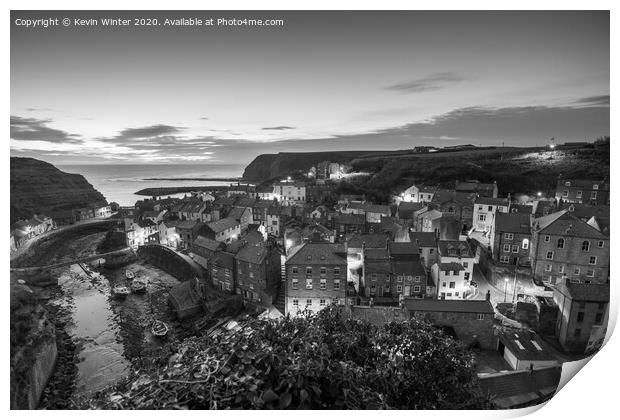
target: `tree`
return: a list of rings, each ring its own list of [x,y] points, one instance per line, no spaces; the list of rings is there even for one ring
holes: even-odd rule
[[[316,313],[297,318],[286,317],[278,322],[247,318],[236,331],[217,334],[213,337],[194,338],[181,344],[182,352],[172,357],[175,363],[145,375],[137,376],[118,386],[115,392],[103,391],[81,408],[167,408],[180,407],[196,409],[258,408],[303,409],[372,409],[384,408],[413,409],[472,408],[491,407],[477,389],[473,356],[459,344],[428,324],[414,319],[405,323],[391,323],[378,328],[367,322],[348,318],[340,308],[333,306]]]

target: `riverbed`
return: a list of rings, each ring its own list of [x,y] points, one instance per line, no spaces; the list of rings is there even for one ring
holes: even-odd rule
[[[167,304],[168,290],[180,281],[157,268],[141,262],[137,262],[130,265],[110,270],[95,266],[73,265],[57,271],[59,285],[48,293],[47,307],[52,307],[61,330],[56,339],[64,340],[59,349],[59,364],[49,384],[41,405],[45,408],[57,408],[60,401],[79,398],[104,388],[121,379],[133,369],[139,368],[144,361],[160,354],[165,355],[165,347],[169,341],[174,341],[182,328],[175,320]],[[146,293],[131,294],[124,299],[118,299],[112,296],[111,289],[116,285],[130,285],[125,273],[128,268],[136,277],[148,282]],[[171,328],[165,339],[154,337],[149,328],[155,319],[163,320]],[[64,364],[74,364],[76,368],[72,369]]]

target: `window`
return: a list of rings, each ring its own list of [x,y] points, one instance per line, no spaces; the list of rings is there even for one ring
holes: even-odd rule
[[[312,299],[307,299],[306,301],[306,305],[309,306],[313,305],[312,304]]]
[[[312,279],[306,279],[306,289],[312,289],[313,287],[313,283]]]
[[[554,253],[553,251],[548,251],[546,254],[546,259],[551,260],[549,259],[553,259]]]
[[[481,214],[480,216],[479,214],[479,221],[484,221],[482,222],[486,221],[486,216],[485,214]]]
[[[598,184],[594,184],[593,186],[593,190],[597,190],[599,189],[599,185]]]
[[[582,191],[577,191],[576,196],[576,198],[580,199],[581,197],[582,199]]]
[[[312,267],[306,267],[306,275],[312,275]]]
[[[397,291],[398,293],[402,293],[403,287],[402,289],[402,285],[397,285]]]
[[[564,265],[560,265],[558,270],[560,274],[561,273],[564,273],[565,271],[565,267]]]
[[[298,299],[293,299],[293,306],[298,306],[299,304],[299,303]]]
[[[374,285],[371,285],[371,294],[375,294],[376,290],[376,285],[372,284]]]
[[[399,275],[397,277],[397,282],[401,282],[403,281],[403,277],[405,276]]]
[[[320,306],[324,307],[325,305],[326,307],[326,299],[320,299]]]
[[[513,245],[512,248],[512,252],[514,253],[518,253],[519,251],[519,246],[517,245]]]
[[[298,267],[294,266],[293,268],[292,266],[292,273],[294,274],[298,274]]]
[[[298,279],[292,279],[292,288],[293,290],[297,290],[298,288]]]
[[[376,273],[372,273],[371,276],[371,281],[377,281],[377,275]]]
[[[574,274],[577,275],[581,274],[580,273],[580,268],[578,267],[577,266],[574,270]]]
[[[454,276],[458,276],[459,275],[459,271],[458,270],[454,270],[453,273]]]
[[[522,240],[522,249],[527,250],[529,247],[529,240],[526,238]]]
[[[600,312],[596,314],[594,323],[597,325],[598,325],[602,323],[603,313],[600,313]]]
[[[594,277],[595,273],[595,270],[591,268],[588,268],[587,273],[587,277]]]
[[[549,235],[545,235],[544,240],[544,242],[550,242],[550,237]]]
[[[559,238],[557,241],[557,247],[558,249],[562,249],[564,248],[565,240],[563,238]]]
[[[463,262],[462,264],[464,268],[468,268],[468,262]]]
[[[334,290],[339,290],[340,288],[340,281],[339,279],[335,279],[334,282]]]
[[[434,253],[434,249],[432,248],[430,248],[429,251],[429,255],[432,255]]]
[[[327,268],[325,267],[321,267],[320,269],[320,273],[322,276],[326,275],[327,271]]]
[[[501,256],[500,258],[500,262],[505,264],[509,263],[509,257],[507,256]]]
[[[445,276],[450,276],[450,271],[449,270],[444,272]]]
[[[493,207],[492,206],[488,206],[488,210],[489,212],[493,210]]]
[[[320,290],[326,290],[326,279],[320,279]]]
[[[603,248],[604,246],[604,241],[598,241],[598,245],[597,243],[598,248]]]
[[[581,334],[581,329],[575,329],[574,332],[574,337],[579,337]]]
[[[484,314],[480,313],[478,314],[477,315],[477,319],[480,320],[484,320],[485,316]]]
[[[507,240],[512,240],[514,238],[514,234],[512,233],[504,233],[504,238]]]
[[[550,272],[552,271],[552,264],[547,264],[545,268],[545,271]]]
[[[592,191],[591,195],[591,199],[596,199],[597,197],[597,191]]]
[[[455,282],[450,282],[449,284],[449,288],[453,288],[451,289],[455,288]]]
[[[598,306],[598,310],[601,311],[605,309],[606,304],[604,303],[599,303]]]
[[[584,318],[584,312],[578,312],[577,317],[577,322],[579,323],[583,322]]]
[[[420,282],[421,278],[420,280],[420,276],[415,276],[414,281],[416,282]]]
[[[414,292],[419,293],[421,290],[420,286],[414,286],[414,289],[413,287]]]
[[[443,282],[442,285],[442,287],[446,287],[446,282]]]
[[[565,184],[565,186],[570,187],[571,186],[571,182],[570,181],[566,181]]]
[[[503,249],[504,252],[510,252],[510,244],[504,244]]]
[[[591,257],[590,258],[590,265],[596,265],[596,258],[598,257],[593,256]]]
[[[582,244],[582,251],[586,251],[585,252],[589,251],[590,247],[590,242],[586,240]]]
[[[336,267],[332,270],[334,271],[334,275],[340,275],[340,267]]]
[[[252,278],[254,278],[254,274],[251,270],[249,273],[249,277]]]

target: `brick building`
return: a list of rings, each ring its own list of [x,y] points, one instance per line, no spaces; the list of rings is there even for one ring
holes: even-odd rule
[[[262,306],[269,306],[274,302],[279,290],[281,279],[280,253],[274,245],[270,243],[261,242],[257,244],[248,244],[241,248],[235,257],[236,269],[236,293],[242,295],[244,299],[253,302],[258,303]]]
[[[285,264],[286,275],[285,302],[285,310],[287,314],[295,315],[299,311],[306,309],[313,311],[317,311],[334,302],[345,304],[347,284],[347,266],[346,247],[338,244],[322,243],[308,243],[301,246],[293,255],[289,256]]]
[[[497,349],[497,338],[494,334],[493,322],[494,318],[494,311],[490,302],[485,300],[437,300],[405,299],[404,306],[411,316],[425,320],[442,329],[467,345],[478,344],[484,349]]]
[[[603,180],[599,180],[559,179],[557,182],[555,196],[558,201],[562,200],[566,202],[581,203],[595,205],[609,205],[610,197],[610,187],[609,183]]]
[[[490,240],[491,252],[495,261],[504,264],[516,265],[514,264],[526,265],[530,257],[531,231],[531,214],[523,213],[498,213],[491,230]]]
[[[579,281],[585,283],[607,283],[609,274],[610,248],[609,238],[590,225],[563,210],[534,220],[533,224],[530,256],[533,266],[533,272],[536,279],[547,284],[554,284],[563,278]]]
[[[583,353],[588,346],[593,329],[605,328],[606,314],[608,310],[610,293],[609,284],[584,284],[563,280],[555,285],[553,297],[555,303],[559,309],[558,318],[556,324],[556,336],[563,348],[568,351]]]

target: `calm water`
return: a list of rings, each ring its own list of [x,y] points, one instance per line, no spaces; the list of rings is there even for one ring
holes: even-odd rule
[[[111,308],[109,301],[109,287],[106,280],[93,285],[78,265],[74,265],[64,271],[59,278],[59,283],[66,295],[57,303],[71,309],[72,315],[71,327],[67,331],[79,345],[79,355],[77,389],[78,394],[99,390],[124,376],[128,371],[129,363],[123,354],[124,348],[120,336],[119,320]]]
[[[191,164],[187,165],[159,164],[155,165],[56,165],[63,172],[81,174],[110,202],[114,201],[123,206],[133,205],[136,201],[146,197],[133,194],[142,189],[152,187],[193,186],[216,185],[228,185],[230,182],[206,181],[148,181],[147,178],[216,178],[241,177],[245,165],[223,165]]]

